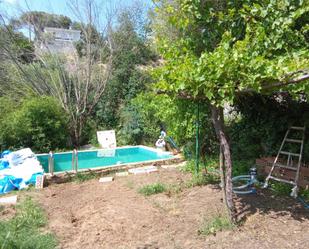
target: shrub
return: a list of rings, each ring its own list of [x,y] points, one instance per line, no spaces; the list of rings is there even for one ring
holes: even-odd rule
[[[13,110],[9,107],[8,108],[9,113],[3,117],[0,117],[0,131],[1,129],[0,140],[2,145],[2,149],[17,149],[23,147],[29,147],[38,152],[47,152],[50,150],[54,150],[58,148],[65,148],[67,144],[68,133],[66,116],[58,103],[55,99],[48,97],[37,97],[23,100],[20,104],[16,106]]]
[[[0,221],[0,248],[13,248],[34,249],[32,248],[41,249],[51,249],[56,247],[57,243],[55,238],[52,234],[44,232],[44,234],[40,229],[46,226],[47,220],[41,208],[36,205],[30,198],[28,198],[17,206],[17,211],[15,217],[9,220]]]
[[[160,183],[156,183],[154,184],[146,185],[142,187],[138,190],[139,193],[144,195],[147,196],[148,196],[164,192],[166,191],[166,189],[165,185],[164,185]]]

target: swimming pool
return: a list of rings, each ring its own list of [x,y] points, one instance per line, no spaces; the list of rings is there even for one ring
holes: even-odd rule
[[[143,146],[133,146],[131,147],[127,147],[112,149],[102,150],[81,151],[77,153],[78,159],[78,170],[97,168],[104,168],[123,165],[133,163],[144,162],[148,162],[161,160],[175,158],[172,154],[168,152],[161,152],[149,147]],[[55,173],[59,172],[70,171],[72,170],[72,162],[73,152],[66,152],[64,153],[54,153],[54,171]],[[44,168],[45,173],[49,173],[48,162],[49,154],[40,154],[36,156]]]

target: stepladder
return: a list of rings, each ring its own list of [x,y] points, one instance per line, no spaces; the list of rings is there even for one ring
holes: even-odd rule
[[[293,186],[292,190],[290,195],[296,199],[298,192],[298,183],[302,162],[302,158],[305,136],[305,127],[299,126],[291,126],[286,132],[277,154],[267,177],[264,184],[264,188],[267,188],[270,180],[290,184]]]

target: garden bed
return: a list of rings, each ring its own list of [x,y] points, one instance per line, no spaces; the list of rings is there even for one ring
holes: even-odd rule
[[[39,192],[31,193],[46,211],[49,219],[49,229],[56,234],[60,242],[60,247],[64,249],[88,249],[104,248],[127,249],[151,249],[160,248],[169,249],[234,248],[308,248],[309,242],[307,236],[309,232],[309,213],[299,203],[288,197],[276,197],[269,191],[261,192],[257,195],[244,197],[236,199],[237,209],[240,217],[244,218],[241,226],[237,228],[227,227],[227,230],[211,232],[213,227],[225,225],[217,221],[224,213],[221,193],[217,185],[198,186],[186,184],[191,181],[191,174],[181,172],[175,168],[162,169],[158,172],[144,175],[132,175],[125,177],[119,177],[109,183],[99,183],[98,179],[93,179],[82,183],[72,182],[61,184],[54,184]],[[168,187],[160,193],[144,196],[140,190],[144,186],[157,184],[161,183]]]

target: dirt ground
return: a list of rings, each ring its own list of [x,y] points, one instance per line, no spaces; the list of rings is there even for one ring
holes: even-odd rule
[[[167,249],[238,248],[273,248],[309,248],[309,211],[304,209],[299,203],[288,197],[282,198],[276,197],[269,191],[236,199],[239,216],[244,218],[242,226],[232,230],[219,232],[215,235],[199,235],[198,231],[201,227],[205,218],[209,218],[223,211],[223,206],[220,192],[216,186],[210,185],[200,187],[186,188],[182,192],[170,195],[166,194],[159,194],[148,197],[143,196],[137,192],[138,188],[146,184],[155,183],[180,183],[188,180],[191,176],[176,169],[161,169],[160,171],[152,174],[120,177],[109,183],[101,183],[96,179],[81,183],[74,183],[54,184],[37,193],[33,194],[47,212],[50,228],[57,236],[60,242],[60,248],[67,249],[152,249],[158,248]]]

